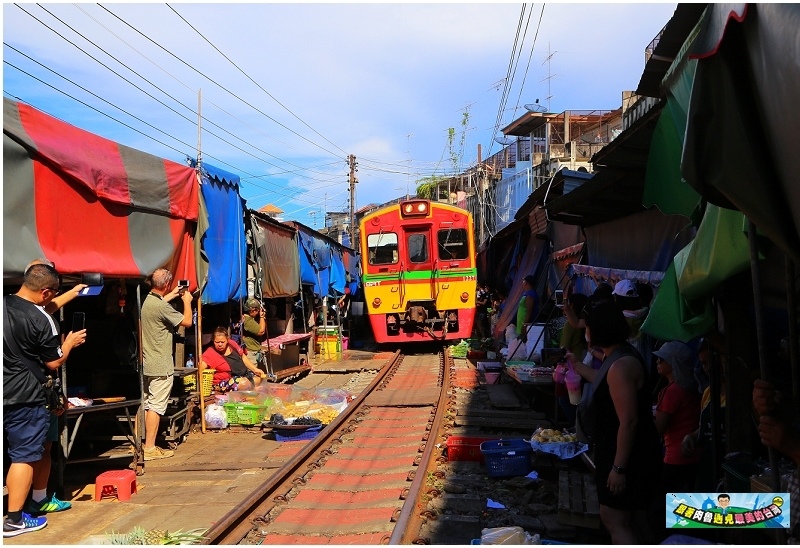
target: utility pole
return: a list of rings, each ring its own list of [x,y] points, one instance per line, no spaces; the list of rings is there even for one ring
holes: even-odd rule
[[[479,210],[479,221],[480,225],[479,234],[479,240],[478,245],[482,245],[484,238],[484,221],[485,209],[483,201],[484,196],[483,181],[482,150],[481,144],[478,142],[477,149],[477,203]]]
[[[355,155],[348,155],[349,170],[350,208],[350,247],[356,250],[355,236],[356,232],[354,223],[355,219],[355,209],[354,205],[355,191],[355,185],[357,181],[355,174],[357,171],[357,164]]]

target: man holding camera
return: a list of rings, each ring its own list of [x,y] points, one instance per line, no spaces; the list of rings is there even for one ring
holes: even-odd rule
[[[66,360],[71,350],[86,341],[86,330],[68,334],[62,345],[54,319],[44,310],[60,292],[58,272],[47,264],[36,264],[29,267],[24,275],[23,284],[17,293],[4,298],[3,395],[3,421],[7,452],[11,462],[6,479],[8,494],[8,514],[4,521],[3,536],[10,537],[41,529],[47,525],[46,517],[34,517],[22,511],[34,478],[34,467],[41,458],[44,450],[44,444],[50,424],[50,411],[46,408],[43,387],[30,368],[37,367],[45,372],[57,370]]]
[[[188,289],[180,285],[168,292],[173,275],[166,269],[158,268],[151,277],[152,287],[142,306],[142,344],[143,356],[145,427],[144,461],[172,457],[174,452],[155,446],[161,416],[165,413],[172,388],[174,369],[173,352],[173,333],[177,326],[191,327],[192,323],[192,296]],[[180,296],[183,302],[183,312],[178,312],[168,303]]]
[[[242,319],[242,341],[246,349],[248,354],[253,356],[252,361],[261,369],[266,371],[263,349],[261,343],[265,340],[267,331],[265,318],[266,314],[262,303],[257,299],[251,298],[246,301],[246,312]]]

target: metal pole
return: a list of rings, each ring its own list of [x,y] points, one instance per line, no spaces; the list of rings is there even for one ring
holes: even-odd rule
[[[202,300],[198,294],[197,315],[197,324],[195,327],[195,348],[196,355],[195,364],[198,370],[195,372],[196,380],[196,385],[199,389],[200,398],[201,432],[206,434],[205,407],[205,398],[203,394],[202,379],[203,375],[200,369],[200,365],[202,358]]]
[[[787,299],[789,326],[789,350],[792,380],[792,389],[793,397],[795,402],[800,401],[800,375],[798,375],[798,359],[800,359],[800,350],[798,346],[797,319],[797,307],[795,273],[795,264],[787,253],[785,257],[786,265],[786,277]]]
[[[756,330],[758,345],[758,353],[761,379],[768,380],[766,350],[764,346],[763,308],[760,278],[758,266],[758,254],[756,237],[756,227],[752,220],[748,220],[748,236],[750,252],[750,261],[753,290]],[[776,451],[771,447],[767,447],[769,460],[771,471],[772,488],[774,492],[780,492],[780,475],[778,467]]]

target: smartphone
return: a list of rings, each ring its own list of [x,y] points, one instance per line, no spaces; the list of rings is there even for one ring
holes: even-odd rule
[[[562,290],[556,290],[554,291],[555,297],[555,306],[561,308],[564,306],[564,291]]]
[[[188,289],[190,282],[188,279],[182,279],[178,281],[178,288],[183,289]]]
[[[81,330],[85,329],[85,312],[74,312],[72,318],[72,332],[77,332]]]

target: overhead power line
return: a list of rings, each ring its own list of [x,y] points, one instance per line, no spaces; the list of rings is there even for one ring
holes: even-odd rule
[[[166,4],[169,9],[171,10],[193,30],[230,63],[249,80],[294,117],[320,137],[333,146],[345,154],[348,153],[329,140],[303,120],[265,89],[248,74],[243,70],[204,35],[200,32],[170,5]]]
[[[100,7],[124,24],[159,48],[183,64],[214,85],[226,92],[262,115],[285,129],[300,138],[328,153],[335,157],[339,157],[339,155],[314,142],[283,124],[236,94],[202,72],[156,42],[121,18],[104,6],[99,4]]]
[[[98,59],[26,10],[18,5],[20,9],[43,26],[108,70],[132,86],[182,118],[191,124],[196,124],[195,120],[179,112],[119,73]],[[100,46],[75,29],[60,18],[45,8],[39,6],[46,12],[66,27],[125,68],[196,116],[197,112],[140,74],[129,67]],[[302,167],[280,158],[260,148],[255,146],[207,118],[200,117],[237,140],[250,146],[259,152],[297,168],[302,169]],[[284,169],[283,167],[276,165],[245,150],[213,132],[205,130],[211,135],[219,139],[223,142],[261,161],[278,169]],[[40,63],[33,61],[53,72],[59,74]],[[299,175],[312,180],[316,179],[305,175]],[[32,60],[32,58],[19,51],[15,50]]]

